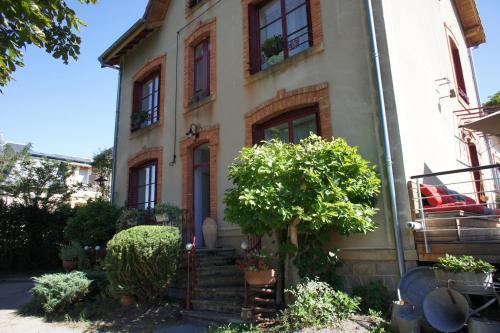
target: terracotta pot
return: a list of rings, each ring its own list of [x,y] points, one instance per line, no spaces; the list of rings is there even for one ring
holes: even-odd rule
[[[67,271],[71,271],[77,269],[78,259],[71,259],[69,260],[63,260],[62,262],[63,268]]]
[[[121,296],[120,300],[120,304],[125,307],[128,306],[132,305],[136,303],[136,300],[134,296],[130,296],[126,295],[125,296]]]
[[[275,283],[276,281],[276,272],[273,268],[265,271],[245,271],[245,278],[248,284],[251,285],[270,285]]]
[[[203,228],[203,237],[205,245],[209,250],[211,250],[215,248],[217,237],[217,223],[212,218],[208,217],[203,221],[202,230]]]

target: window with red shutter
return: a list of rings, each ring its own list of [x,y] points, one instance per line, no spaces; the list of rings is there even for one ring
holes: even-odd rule
[[[280,140],[287,143],[299,143],[301,139],[308,137],[310,133],[319,134],[318,111],[316,106],[307,108],[291,111],[270,120],[262,124],[256,125],[254,127],[254,143],[258,143],[263,140],[279,139]]]
[[[197,101],[202,99],[210,95],[210,39],[206,39],[194,47],[194,82],[193,101]]]
[[[249,14],[250,67],[252,73],[265,69],[307,49],[312,45],[309,0],[270,0],[258,5],[250,5],[248,10]]]
[[[462,65],[461,63],[459,50],[454,41],[450,37],[450,44],[453,62],[453,65],[455,76],[458,91],[458,95],[468,104],[469,102],[464,77]]]
[[[153,209],[155,207],[157,186],[157,161],[151,161],[140,167],[130,169],[129,174],[129,187],[128,204],[129,208],[133,208],[143,210]]]
[[[135,82],[134,85],[133,110],[131,118],[131,129],[132,131],[149,126],[158,122],[159,118],[160,87],[160,72],[159,70],[152,73],[143,80],[139,82]]]

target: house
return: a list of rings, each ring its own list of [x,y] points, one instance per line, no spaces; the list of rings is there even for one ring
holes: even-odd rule
[[[296,142],[312,131],[326,137],[343,137],[352,145],[356,145],[363,156],[378,166],[383,182],[383,191],[379,199],[378,231],[367,235],[357,235],[346,238],[332,235],[331,246],[340,248],[344,264],[339,273],[345,277],[348,287],[379,277],[391,289],[395,288],[401,273],[419,262],[413,233],[404,226],[412,219],[407,183],[413,175],[489,164],[490,149],[483,137],[462,129],[455,111],[475,109],[479,106],[471,49],[486,41],[475,0],[378,1],[308,0],[150,0],[142,17],[98,58],[102,66],[119,70],[118,102],[116,119],[113,200],[116,205],[148,210],[161,202],[174,203],[187,210],[193,218],[197,240],[201,239],[203,218],[210,216],[218,222],[218,246],[238,249],[244,237],[238,227],[224,221],[223,192],[231,185],[227,179],[227,168],[242,147],[257,143],[262,139],[277,137],[289,142]],[[455,178],[471,180],[470,172]]]
[[[99,194],[99,189],[95,181],[96,177],[92,172],[92,159],[86,158],[39,152],[31,150],[28,152],[32,158],[36,161],[43,159],[47,159],[55,161],[60,161],[68,163],[70,166],[74,167],[74,172],[68,179],[68,183],[75,184],[81,183],[83,186],[71,195],[70,204],[73,207],[86,204],[87,200],[97,198]],[[28,144],[7,141],[4,139],[3,134],[0,134],[0,153],[4,148],[6,146],[10,146],[14,151],[19,152],[23,150]],[[2,198],[9,202],[14,201],[14,198]]]

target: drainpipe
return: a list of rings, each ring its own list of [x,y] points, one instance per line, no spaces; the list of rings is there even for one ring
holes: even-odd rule
[[[118,70],[118,79],[117,96],[115,116],[115,120],[114,139],[112,154],[112,163],[111,186],[111,204],[115,204],[115,197],[116,165],[117,148],[118,138],[118,131],[120,111],[121,88],[122,70],[121,66],[112,66],[104,64],[101,60],[101,66],[110,68]]]
[[[403,276],[405,272],[405,268],[404,249],[403,245],[397,206],[395,186],[392,164],[391,148],[388,129],[385,105],[385,101],[378,49],[372,4],[372,0],[365,0],[367,10],[368,22],[372,51],[374,70],[375,82],[378,98],[378,103],[381,129],[384,148],[385,162],[385,170],[387,174],[391,209],[393,223],[397,257],[400,276]]]

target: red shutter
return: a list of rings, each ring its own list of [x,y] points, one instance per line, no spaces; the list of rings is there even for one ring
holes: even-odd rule
[[[459,51],[457,47],[453,41],[451,41],[451,43],[453,62],[454,70],[457,82],[457,85],[459,90],[458,92],[461,97],[468,103],[468,99],[463,72]]]
[[[141,105],[141,101],[142,93],[141,88],[142,90],[142,84],[140,83],[136,82],[134,83],[133,100],[133,108],[132,112],[136,112],[140,111]]]
[[[129,173],[129,177],[128,198],[128,207],[131,208],[137,208],[138,196],[138,171],[135,169],[130,169]]]
[[[249,19],[249,46],[250,68],[250,73],[252,74],[260,71],[260,47],[259,24],[259,13],[257,5],[249,5],[248,9]]]

